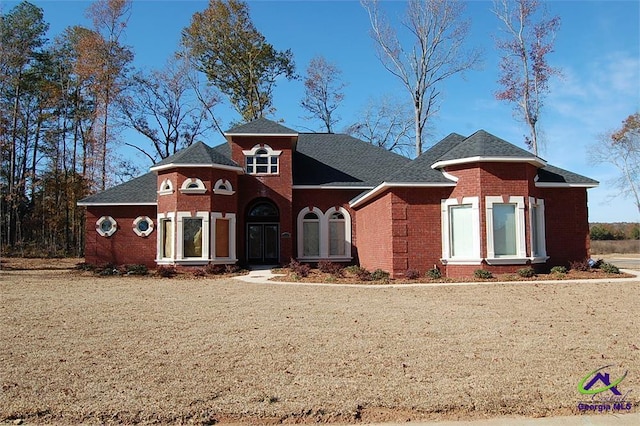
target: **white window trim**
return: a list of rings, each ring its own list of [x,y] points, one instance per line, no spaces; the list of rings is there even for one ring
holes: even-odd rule
[[[157,232],[156,264],[172,264],[175,262],[176,254],[176,227],[175,212],[169,212],[167,213],[159,213],[157,216],[157,222],[160,228],[159,232]],[[171,237],[172,243],[172,257],[161,257],[161,253],[163,253],[162,240],[163,234],[163,230],[161,226],[162,220],[166,220],[164,219],[172,221],[172,233]]]
[[[101,216],[96,222],[96,230],[98,234],[104,237],[109,237],[114,234],[117,230],[117,221],[110,216]],[[108,221],[112,224],[109,230],[105,231],[102,230],[102,224]]]
[[[487,249],[487,255],[486,262],[491,265],[522,264],[526,264],[530,260],[526,254],[525,219],[525,207],[524,196],[512,196],[503,198],[502,196],[485,196]],[[494,243],[493,216],[493,204],[516,204],[515,212],[516,216],[515,220],[516,232],[516,255],[512,256],[497,256],[495,253]]]
[[[482,263],[480,248],[480,225],[479,202],[479,197],[465,197],[460,201],[456,198],[445,199],[441,200],[442,257],[441,260],[443,264],[458,265],[478,265]],[[471,257],[454,257],[451,255],[452,251],[450,229],[450,206],[472,205],[472,234],[473,253]]]
[[[245,173],[252,175],[278,175],[280,171],[280,164],[279,157],[283,150],[273,150],[269,145],[265,144],[257,144],[250,150],[244,150],[242,151],[245,157]],[[259,158],[256,155],[257,151],[263,149],[267,152],[266,157],[269,159],[267,163],[267,172],[265,173],[249,172],[248,169],[247,158]],[[271,160],[272,156],[278,158],[276,165],[277,170],[275,173],[271,172]],[[255,160],[253,165],[254,169],[257,165]]]
[[[206,192],[206,188],[204,184],[201,179],[197,178],[187,178],[183,183],[180,189],[180,193],[191,194],[203,194]],[[193,184],[194,182],[197,186],[197,188],[189,188],[189,185]]]
[[[335,261],[350,261],[353,259],[351,254],[352,232],[352,226],[351,217],[348,211],[343,207],[331,207],[324,213],[317,207],[306,207],[299,212],[297,219],[297,240],[298,256],[299,260],[316,261],[324,259]],[[304,248],[303,221],[304,216],[308,213],[315,213],[319,219],[319,227],[320,251],[319,256],[303,256]],[[329,255],[329,222],[330,218],[333,213],[340,213],[344,216],[345,224],[345,255]]]
[[[164,179],[160,185],[160,189],[157,191],[158,195],[168,195],[173,194],[174,191],[173,184],[171,180],[167,178],[168,179]]]
[[[212,245],[211,252],[211,263],[218,263],[223,264],[233,262],[233,263],[237,262],[236,243],[236,214],[231,213],[211,212],[211,241],[216,242],[216,220],[221,219],[229,220],[229,257],[217,257],[215,251],[215,244]]]
[[[545,214],[545,207],[543,199],[537,199],[533,197],[529,197],[529,214],[530,236],[529,236],[531,251],[530,259],[532,263],[545,263],[549,258],[546,251],[546,235],[545,231],[546,227]],[[536,254],[533,253],[534,242],[533,240],[534,236],[533,227],[536,226],[538,239],[537,243],[540,253]],[[531,213],[533,206],[537,207],[538,211],[537,220],[534,225],[534,219]]]
[[[146,216],[138,216],[133,222],[133,232],[137,234],[138,236],[142,237],[146,237],[150,235],[153,231],[154,229],[154,223],[152,219],[150,217]],[[144,231],[143,231],[138,228],[138,224],[143,221],[147,221],[149,225],[148,229]]]
[[[229,180],[218,179],[215,184],[214,187],[214,194],[227,195],[233,195],[235,192]],[[222,189],[221,187],[223,186],[227,188],[228,189]]]
[[[317,207],[306,207],[300,211],[297,217],[297,251],[299,259],[313,261],[322,259],[322,253],[328,253],[328,230],[323,230],[326,226],[324,213]],[[303,230],[304,216],[309,213],[313,213],[317,215],[319,223],[319,256],[304,256],[304,232]],[[325,234],[327,238],[324,237]]]
[[[333,260],[339,260],[343,261],[352,259],[351,254],[351,218],[347,210],[342,207],[332,207],[325,212],[326,232],[326,237],[322,236],[326,241],[326,258]],[[345,255],[329,255],[329,224],[330,218],[333,213],[340,213],[344,216],[345,226]]]
[[[175,253],[177,263],[189,265],[190,264],[196,265],[208,263],[209,259],[210,241],[210,235],[209,220],[210,216],[209,212],[198,211],[193,216],[191,212],[177,212],[177,227]],[[186,218],[197,218],[202,219],[202,253],[201,257],[184,257],[184,244],[183,240],[184,224],[183,220]]]

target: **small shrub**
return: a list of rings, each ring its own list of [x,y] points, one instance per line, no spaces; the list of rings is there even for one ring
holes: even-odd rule
[[[126,274],[129,275],[147,275],[148,271],[148,268],[143,264],[132,264],[126,266]]]
[[[122,273],[121,272],[117,266],[111,263],[109,263],[95,269],[95,273],[96,273],[101,276],[112,276],[119,275]]]
[[[207,274],[214,275],[219,275],[224,273],[225,269],[224,265],[220,265],[210,263],[206,265],[204,269]]]
[[[383,281],[388,282],[390,277],[390,273],[381,269],[377,268],[371,275],[372,280],[377,281]]]
[[[408,269],[405,273],[405,277],[408,279],[412,280],[417,279],[420,277],[420,273],[418,270],[414,269]]]
[[[526,267],[518,270],[517,273],[520,277],[525,278],[530,278],[535,276],[536,274],[535,270],[531,267]]]
[[[349,265],[343,269],[343,271],[353,275],[357,275],[359,270],[361,269],[360,266],[356,265]]]
[[[205,277],[207,274],[205,270],[206,269],[200,268],[195,268],[197,269],[193,269],[192,272],[193,277],[199,278],[201,277]]]
[[[228,265],[224,265],[224,269],[225,273],[230,274],[234,274],[239,272],[240,271],[240,267],[238,265],[232,264],[226,264]]]
[[[474,272],[474,277],[480,279],[489,279],[493,278],[493,276],[491,272],[487,270],[481,269],[476,269]]]
[[[311,268],[308,264],[303,264],[294,259],[292,259],[289,265],[289,268],[293,274],[300,278],[304,278],[308,276],[310,272]]]
[[[156,274],[161,277],[166,278],[173,278],[177,273],[175,266],[171,265],[160,265],[156,270]]]
[[[442,278],[442,275],[440,270],[436,267],[435,267],[426,271],[426,276],[431,279],[438,279]]]
[[[364,268],[360,267],[359,268],[356,273],[357,277],[362,281],[371,281],[373,278],[371,272],[370,272]]]
[[[553,274],[562,274],[562,275],[567,273],[567,268],[563,266],[555,266],[551,268],[550,272]]]
[[[600,266],[600,268],[603,272],[608,273],[616,274],[620,274],[620,271],[618,267],[614,265],[607,262],[603,262]]]
[[[75,267],[76,270],[85,271],[91,271],[89,272],[95,271],[96,267],[96,265],[91,264],[84,262],[83,262],[76,264]]]
[[[339,264],[328,261],[322,260],[318,262],[318,268],[321,272],[326,273],[333,275],[337,277],[343,276],[343,267]]]
[[[583,259],[585,260],[578,261],[574,261],[570,262],[570,269],[572,270],[584,272],[585,271],[589,271],[591,267],[590,264],[590,259]]]

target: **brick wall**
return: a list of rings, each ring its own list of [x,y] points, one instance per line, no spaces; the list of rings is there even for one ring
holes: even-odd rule
[[[392,221],[392,194],[388,191],[383,194],[356,211],[358,227],[358,235],[357,233],[359,263],[363,267],[372,271],[379,268],[392,273],[394,260],[392,238],[393,234]]]
[[[85,261],[90,264],[102,265],[108,263],[112,263],[116,265],[131,264],[144,264],[150,268],[155,268],[156,243],[157,239],[156,206],[88,206],[86,215]],[[139,216],[147,216],[154,221],[154,231],[147,237],[139,237],[133,230],[133,221]],[[102,237],[96,230],[96,221],[103,216],[111,216],[117,221],[117,231],[109,237]]]

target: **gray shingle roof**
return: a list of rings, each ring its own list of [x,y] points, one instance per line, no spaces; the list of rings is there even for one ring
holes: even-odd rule
[[[157,174],[150,172],[122,184],[115,186],[104,191],[87,197],[78,202],[78,205],[123,204],[155,204],[157,201]]]
[[[239,166],[227,156],[222,155],[217,151],[202,142],[197,142],[171,156],[170,156],[155,164],[152,168],[152,170],[158,167],[165,166],[171,164],[179,165],[182,164],[210,166],[214,165],[233,166],[237,167]]]
[[[599,182],[590,178],[566,170],[550,165],[548,165],[538,170],[538,182],[543,183],[571,184],[584,185],[598,185]]]
[[[293,180],[295,185],[326,185],[349,186],[375,186],[397,170],[411,161],[404,157],[345,134],[331,134],[301,133],[298,138],[297,149],[294,155],[294,176]]]
[[[388,177],[385,181],[391,183],[451,183],[451,180],[447,179],[440,171],[436,170],[431,167],[434,163],[440,159],[442,155],[453,149],[459,144],[465,140],[464,136],[454,133],[452,133],[433,146],[418,157]]]
[[[487,132],[483,130],[479,130],[445,153],[437,160],[442,161],[446,161],[476,157],[529,158],[533,160],[538,159],[535,155]]]
[[[235,127],[226,132],[227,135],[242,134],[278,134],[289,135],[296,134],[299,133],[273,121],[263,118],[258,119]]]

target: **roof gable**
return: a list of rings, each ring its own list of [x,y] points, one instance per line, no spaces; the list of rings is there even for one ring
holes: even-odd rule
[[[229,136],[234,135],[269,135],[294,136],[299,133],[280,124],[265,118],[260,118],[235,127],[227,131],[225,134]]]
[[[467,138],[458,143],[440,157],[433,165],[434,168],[443,167],[447,165],[481,161],[501,161],[528,162],[536,165],[543,166],[547,164],[543,160],[530,152],[516,146],[483,130],[479,130]]]
[[[184,166],[195,167],[199,166],[206,167],[212,167],[219,166],[222,168],[239,168],[239,166],[229,158],[221,154],[216,150],[199,141],[185,148],[155,164],[149,170],[156,171],[178,166]]]

